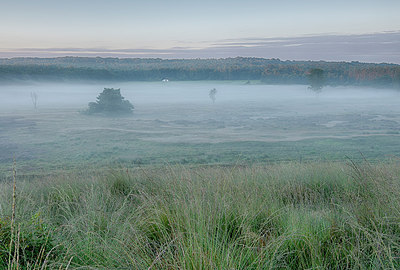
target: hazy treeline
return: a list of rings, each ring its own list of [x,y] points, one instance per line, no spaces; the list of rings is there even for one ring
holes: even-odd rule
[[[324,70],[325,81],[326,85],[366,85],[392,87],[400,87],[400,65],[390,64],[380,64],[353,62],[298,61],[282,61],[278,59],[248,58],[241,57],[221,59],[174,59],[170,60],[156,59],[129,58],[125,59],[92,57],[61,57],[59,58],[22,58],[0,59],[0,81],[31,80],[95,80],[118,81],[156,81],[166,78],[173,80],[260,80],[265,83],[278,84],[308,84],[308,75],[311,70],[316,68]]]

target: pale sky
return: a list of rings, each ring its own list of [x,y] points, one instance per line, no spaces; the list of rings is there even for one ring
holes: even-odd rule
[[[285,58],[285,51],[273,50],[255,45],[253,41],[268,40],[292,40],[287,46],[306,46],[302,43],[293,43],[294,39],[313,38],[313,51],[319,40],[315,37],[359,37],[367,34],[374,44],[374,38],[369,34],[378,34],[383,48],[357,43],[366,50],[364,55],[371,55],[378,50],[387,56],[381,60],[375,55],[376,61],[387,61],[393,55],[393,62],[400,62],[399,49],[400,15],[400,0],[337,0],[333,1],[315,0],[282,0],[272,1],[250,0],[203,0],[199,1],[183,0],[143,0],[139,1],[117,0],[64,0],[0,0],[0,57],[82,55],[124,57],[149,57],[173,58],[254,56],[273,58],[275,53],[278,57]],[[291,58],[318,60],[308,56],[305,49],[299,56],[294,49],[290,52]],[[340,52],[324,57],[333,59],[340,56]],[[345,40],[352,45],[352,38]],[[326,53],[322,44],[321,53]],[[226,45],[231,49],[225,52]],[[389,32],[390,38],[384,38]],[[357,55],[353,60],[359,60]],[[238,48],[237,52],[231,48]]]

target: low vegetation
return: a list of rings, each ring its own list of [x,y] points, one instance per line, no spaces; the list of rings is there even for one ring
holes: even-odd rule
[[[85,112],[88,114],[102,114],[111,115],[126,114],[130,114],[133,112],[134,106],[127,100],[121,95],[120,89],[109,88],[105,88],[98,96],[96,101],[88,104],[89,108]]]
[[[375,164],[346,162],[283,163],[271,165],[231,166],[174,166],[88,171],[77,171],[22,181],[17,172],[15,222],[11,222],[12,212],[12,183],[7,181],[1,183],[0,194],[0,263],[2,268],[27,269],[307,269],[400,269],[400,168],[398,160]]]

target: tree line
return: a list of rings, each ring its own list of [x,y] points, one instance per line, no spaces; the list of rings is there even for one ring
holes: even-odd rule
[[[310,73],[317,69],[323,70],[325,85],[363,85],[393,87],[400,87],[400,65],[353,62],[299,61],[283,61],[278,59],[246,58],[242,57],[219,59],[155,59],[129,58],[125,59],[93,57],[60,57],[58,58],[22,58],[0,59],[0,81],[33,80],[85,80],[118,81],[157,81],[166,78],[177,81],[194,80],[260,80],[265,83],[274,84],[308,84]]]

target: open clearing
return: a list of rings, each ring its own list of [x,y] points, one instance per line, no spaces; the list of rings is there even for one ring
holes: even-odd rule
[[[3,98],[0,113],[0,160],[3,166],[9,168],[13,154],[27,171],[48,167],[63,168],[74,166],[107,165],[117,163],[126,166],[173,163],[218,164],[245,162],[273,162],[285,160],[342,160],[347,157],[358,159],[364,156],[370,159],[382,159],[399,156],[400,116],[400,92],[379,89],[327,88],[317,95],[303,86],[245,85],[241,82],[171,82],[169,83],[126,83],[120,85],[122,94],[135,105],[134,115],[121,118],[83,115],[79,112],[85,109],[88,101],[93,101],[102,88],[96,85],[63,84],[59,85],[45,84],[29,86],[24,85],[3,87],[0,91]],[[39,92],[38,109],[34,110],[29,98],[29,91]],[[208,95],[209,89],[217,88],[216,103],[212,102]],[[11,95],[10,90],[19,93],[20,99],[4,99]]]

